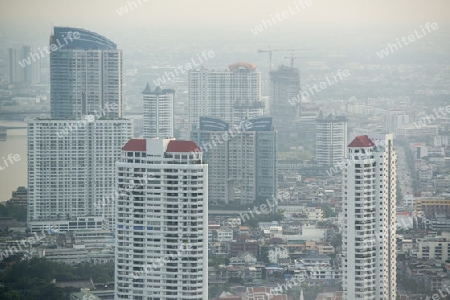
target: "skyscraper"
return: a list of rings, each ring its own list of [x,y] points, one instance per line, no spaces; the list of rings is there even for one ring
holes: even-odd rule
[[[300,73],[298,68],[292,68],[282,65],[276,70],[270,71],[270,114],[273,118],[274,126],[277,131],[286,137],[291,130],[292,132],[292,126],[299,114],[300,105],[293,106],[290,102],[290,100],[299,98],[300,88]]]
[[[344,215],[343,224],[343,288],[346,299],[366,299],[383,300],[396,298],[396,222],[395,218],[396,210],[396,165],[397,159],[393,144],[392,133],[379,139],[371,138],[367,136],[357,136],[348,146],[348,153],[343,174],[343,211]]]
[[[143,92],[143,105],[144,109],[143,122],[143,138],[170,138],[174,137],[174,97],[175,91],[172,89],[161,89],[158,85],[153,92],[148,83]]]
[[[208,221],[208,166],[202,162],[202,153],[194,151],[198,148],[194,142],[169,139],[131,139],[123,148],[122,160],[117,163],[117,188],[119,192],[117,203],[116,251],[115,262],[115,299],[155,299],[166,300],[187,299],[208,300],[208,295],[208,233],[207,229]],[[124,193],[119,191],[129,191]]]
[[[324,118],[321,110],[318,117],[316,120],[316,160],[318,165],[323,166],[329,166],[334,165],[342,161],[346,155],[347,137],[347,121],[345,117],[341,116],[336,116],[331,113],[326,117]]]
[[[33,231],[39,231],[47,226],[59,227],[61,231],[81,229],[112,229],[113,225],[115,173],[115,162],[121,158],[121,148],[132,136],[132,120],[94,120],[90,123],[86,119],[77,121],[51,120],[33,120],[28,123],[28,227]],[[78,218],[83,220],[77,223]]]
[[[9,67],[9,83],[17,84],[18,83],[23,83],[27,85],[32,85],[40,83],[41,78],[40,74],[41,70],[41,63],[39,59],[37,59],[31,55],[32,49],[28,46],[23,46],[21,49],[11,48],[8,49]]]
[[[398,128],[402,128],[409,124],[409,115],[403,112],[402,110],[398,109],[391,109],[386,111],[385,119],[386,125],[386,132],[390,132],[394,133],[394,138],[396,134],[398,129]]]
[[[272,127],[272,117],[263,117],[246,120],[239,125],[232,125],[217,118],[205,117],[200,117],[200,129],[191,131],[191,138],[200,146],[205,160],[208,164],[209,180],[209,201],[216,204],[222,202],[240,204],[247,204],[252,203],[258,198],[272,198],[276,193],[276,133]]]
[[[256,71],[256,66],[250,63],[241,62],[230,65],[228,70],[211,70],[203,68],[190,71],[188,84],[189,94],[189,129],[198,128],[200,116],[208,116],[220,119],[229,123],[235,123],[241,121],[241,117],[249,116],[254,117],[261,116],[263,112],[263,105],[261,101],[261,76],[260,72]]]
[[[114,103],[118,107],[117,111],[110,113],[109,117],[122,117],[123,82],[122,77],[122,51],[117,48],[116,44],[99,34],[78,28],[64,27],[54,27],[54,32],[50,39],[50,45],[62,45],[50,54],[50,76],[51,98],[51,119],[78,119],[85,115],[101,111],[106,103]],[[71,38],[76,33],[80,34],[78,39]]]
[[[115,50],[115,44],[97,34],[82,29],[61,27],[56,27],[51,38],[52,45],[59,44],[60,48],[50,54],[51,98],[52,119],[43,120],[37,119],[28,122],[28,185],[29,189],[28,226],[33,232],[49,226],[58,226],[61,231],[83,229],[114,229],[115,181],[115,162],[120,159],[122,146],[132,137],[133,130],[132,121],[123,119],[121,109],[122,90],[121,55],[120,50]],[[76,31],[80,34],[78,39],[67,39],[67,44],[61,43],[68,34],[74,36]]]

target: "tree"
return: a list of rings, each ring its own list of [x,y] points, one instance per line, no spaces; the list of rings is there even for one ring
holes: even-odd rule
[[[98,282],[109,282],[113,281],[114,275],[114,263],[102,265],[93,265],[86,263],[74,267],[61,263],[53,262],[43,258],[33,258],[28,261],[20,261],[20,257],[16,257],[14,262],[6,266],[6,270],[0,274],[0,281],[4,284],[5,288],[0,288],[0,299],[23,300],[53,299],[58,300],[64,300],[65,299],[63,290],[51,283],[54,278],[58,281],[69,280],[87,280],[92,279]],[[18,296],[19,294],[19,298],[13,298]]]
[[[330,206],[330,205],[325,204],[323,205],[322,206],[323,216],[326,220],[328,218],[335,217],[337,215]]]
[[[27,218],[27,211],[26,207],[19,205],[7,203],[1,203],[0,206],[0,216],[3,217],[10,217],[17,220],[22,222],[26,222]]]

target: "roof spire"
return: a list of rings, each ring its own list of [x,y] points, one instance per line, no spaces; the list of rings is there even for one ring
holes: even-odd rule
[[[152,92],[150,86],[148,82],[145,88],[142,93],[143,94],[150,94]]]

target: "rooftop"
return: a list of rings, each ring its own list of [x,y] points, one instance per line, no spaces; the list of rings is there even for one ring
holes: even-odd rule
[[[197,146],[195,142],[191,141],[183,140],[174,140],[170,141],[167,147],[166,152],[201,152],[201,149]]]
[[[146,140],[144,139],[130,139],[122,148],[123,151],[146,152]]]
[[[252,64],[253,63],[243,62],[237,62],[229,66],[230,71],[233,71],[239,68],[239,67],[243,67],[247,69],[248,71],[252,71],[256,70],[256,65]]]
[[[93,50],[114,50],[118,48],[115,43],[105,37],[98,34],[81,28],[69,27],[55,26],[53,29],[53,33],[51,36],[50,44],[58,44],[63,43],[65,47],[64,49],[69,49],[86,50],[84,51]],[[74,37],[75,32],[79,34],[78,38]]]
[[[358,136],[347,146],[350,147],[371,147],[376,145],[369,139],[370,138],[366,135],[361,135],[363,136]]]
[[[201,152],[201,149],[193,141],[183,140],[170,140],[165,151],[166,152]],[[147,139],[130,139],[122,148],[123,151],[143,152],[147,152]]]

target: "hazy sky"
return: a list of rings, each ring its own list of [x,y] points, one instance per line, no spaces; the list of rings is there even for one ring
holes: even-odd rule
[[[49,28],[53,25],[64,25],[95,28],[108,27],[127,27],[140,26],[151,27],[155,29],[178,28],[182,29],[192,26],[212,26],[246,30],[275,14],[288,10],[290,6],[295,11],[295,4],[305,0],[228,0],[224,1],[210,0],[139,0],[141,4],[136,0],[65,0],[11,1],[1,0],[0,9],[0,22],[4,29],[13,26],[27,26],[31,28]],[[404,22],[422,24],[428,21],[442,23],[449,20],[450,0],[314,0],[310,0],[312,5],[303,9],[299,3],[300,11],[286,19],[282,22],[292,25],[301,24],[329,24],[335,26],[340,24],[385,23],[400,23]],[[137,3],[138,7],[121,16],[115,11],[133,1]]]

